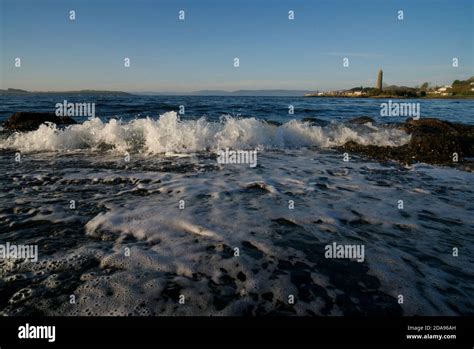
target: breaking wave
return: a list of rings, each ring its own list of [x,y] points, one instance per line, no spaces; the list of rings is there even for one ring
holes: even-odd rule
[[[32,151],[60,151],[109,148],[119,151],[138,151],[148,153],[189,153],[205,151],[214,151],[225,148],[244,149],[282,149],[306,147],[329,148],[339,146],[351,141],[364,145],[399,146],[409,142],[410,136],[401,130],[368,124],[364,125],[333,124],[323,127],[293,119],[280,126],[276,126],[255,118],[234,118],[226,115],[218,122],[212,122],[202,118],[195,120],[181,120],[175,111],[162,114],[157,120],[149,118],[137,119],[128,122],[112,119],[105,123],[98,118],[93,118],[85,122],[62,129],[53,124],[45,124],[35,131],[20,133],[15,133],[0,141],[0,149],[12,148],[27,152]]]

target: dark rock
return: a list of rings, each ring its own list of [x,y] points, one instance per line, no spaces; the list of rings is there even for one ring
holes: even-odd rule
[[[474,126],[450,123],[446,121],[435,119],[422,119],[418,120],[408,119],[405,125],[406,132],[411,134],[410,148],[416,158],[426,162],[439,163],[452,162],[453,153],[458,153],[459,158],[470,157],[474,156]]]
[[[454,124],[447,121],[431,118],[420,119],[416,120],[411,118],[408,118],[402,128],[408,133],[410,133],[416,130],[424,130],[427,132],[453,131],[457,129]]]
[[[412,163],[413,159],[412,159],[407,145],[399,147],[378,146],[374,145],[363,145],[350,141],[345,144],[341,147],[339,147],[339,150],[357,154],[361,154],[375,159],[388,161],[389,160],[396,160],[400,161],[404,163]]]
[[[366,146],[351,142],[346,143],[340,150],[366,155],[373,158],[381,160],[396,160],[408,164],[415,162],[423,162],[433,164],[455,165],[469,162],[469,158],[474,156],[474,126],[470,125],[458,124],[442,120],[431,118],[417,120],[409,119],[399,127],[412,136],[408,144],[398,147],[377,146],[371,145]],[[453,154],[458,153],[458,162],[453,162]]]
[[[77,122],[73,119],[67,116],[61,117],[57,116],[53,113],[20,112],[17,112],[10,117],[4,124],[5,129],[19,131],[30,131],[38,129],[40,125],[46,122],[51,122],[59,126],[63,126],[67,125],[76,124]]]
[[[357,124],[359,125],[369,123],[375,124],[375,120],[370,117],[369,117],[363,116],[365,117],[358,117],[350,120],[349,123],[353,124]]]
[[[262,296],[263,299],[269,302],[272,302],[273,300],[273,293],[271,292],[265,292],[267,293],[263,293]]]

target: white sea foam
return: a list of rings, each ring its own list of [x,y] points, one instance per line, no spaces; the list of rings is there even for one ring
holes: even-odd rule
[[[369,303],[371,310],[397,302],[399,293],[408,301],[401,308],[404,315],[456,315],[469,312],[472,306],[468,279],[474,258],[464,251],[471,250],[474,243],[471,232],[474,225],[473,186],[474,174],[421,164],[408,169],[397,166],[354,160],[343,164],[339,154],[311,149],[280,150],[261,153],[259,168],[212,167],[214,160],[201,154],[169,159],[138,154],[132,158],[130,167],[110,166],[113,161],[97,152],[85,157],[83,153],[52,156],[41,154],[29,154],[32,166],[26,161],[22,164],[28,171],[19,172],[17,164],[6,158],[2,164],[8,177],[0,194],[0,228],[4,227],[16,243],[29,243],[31,233],[38,235],[39,262],[19,265],[10,261],[0,261],[0,266],[6,283],[37,278],[10,298],[8,307],[0,307],[0,315],[19,315],[27,309],[37,309],[47,315],[227,315],[246,314],[250,306],[261,314],[269,314],[292,293],[298,299],[288,314],[307,315],[309,311],[324,315],[342,315],[353,311],[352,305],[338,302],[340,294],[348,294],[363,312]],[[365,244],[365,260],[363,264],[347,260],[329,261],[324,258],[324,246],[335,241],[341,244]],[[70,280],[81,280],[74,292],[78,303],[58,302],[57,293],[67,300],[70,294],[64,286]],[[305,301],[300,298],[309,284],[315,284],[321,294]],[[77,209],[72,212],[68,205],[71,198],[77,199]],[[405,201],[405,211],[396,208],[399,197]],[[178,303],[178,294],[186,296],[186,306]],[[459,246],[459,258],[451,255],[452,248]],[[347,290],[347,279],[356,280],[351,286],[355,291]],[[263,294],[273,294],[272,301],[263,300]],[[197,165],[207,165],[205,171],[196,171]],[[178,207],[179,200],[185,200],[185,210]],[[289,209],[289,200],[294,200],[296,209]],[[235,247],[240,248],[240,256],[234,257]],[[344,262],[344,278],[340,277],[341,266]],[[307,279],[303,285],[293,280]]]
[[[84,123],[60,129],[53,124],[44,124],[37,130],[24,133],[15,133],[0,141],[0,149],[12,148],[27,152],[32,151],[64,151],[82,149],[96,149],[104,146],[120,151],[139,151],[147,153],[190,153],[204,151],[215,151],[226,148],[243,149],[282,149],[314,146],[324,148],[339,146],[351,141],[365,145],[396,146],[406,144],[409,140],[410,136],[400,130],[384,128],[339,124],[331,124],[325,127],[316,126],[293,119],[278,127],[254,118],[241,118],[223,117],[220,122],[210,122],[203,118],[196,120],[180,120],[176,112],[166,112],[157,120],[149,118],[137,119],[128,122],[112,119],[105,123],[98,118],[92,118]]]

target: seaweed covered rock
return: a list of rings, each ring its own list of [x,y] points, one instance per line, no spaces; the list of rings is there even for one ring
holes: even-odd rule
[[[354,142],[348,142],[339,149],[341,150],[366,155],[373,158],[383,160],[396,160],[408,164],[418,161],[433,164],[447,164],[460,163],[464,162],[466,158],[474,157],[474,126],[470,125],[458,124],[442,120],[431,118],[415,120],[410,118],[403,124],[396,126],[411,135],[409,143],[402,146],[395,147],[368,145],[361,145]],[[457,157],[457,161],[453,160]]]
[[[411,134],[411,139],[409,145],[410,150],[416,160],[432,163],[445,163],[452,162],[453,154],[456,153],[460,159],[474,156],[474,126],[451,123],[447,121],[430,118],[417,120],[409,119],[405,123],[404,128],[407,133]]]

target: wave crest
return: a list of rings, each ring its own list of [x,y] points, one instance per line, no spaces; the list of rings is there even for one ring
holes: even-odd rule
[[[349,141],[364,145],[399,146],[409,142],[410,136],[401,130],[370,125],[359,125],[333,124],[323,127],[293,119],[280,126],[274,126],[264,121],[253,118],[235,118],[228,116],[222,118],[220,122],[212,122],[202,118],[195,120],[180,120],[175,111],[162,114],[157,120],[149,118],[137,119],[128,122],[112,119],[105,123],[98,118],[93,118],[81,124],[71,125],[64,129],[57,128],[55,124],[43,124],[38,130],[22,133],[15,133],[0,141],[0,149],[12,148],[27,152],[32,151],[62,151],[86,149],[100,149],[106,147],[120,151],[140,151],[148,153],[188,153],[204,151],[215,151],[226,148],[241,149],[283,149],[315,146],[322,148],[329,148],[342,145]]]

